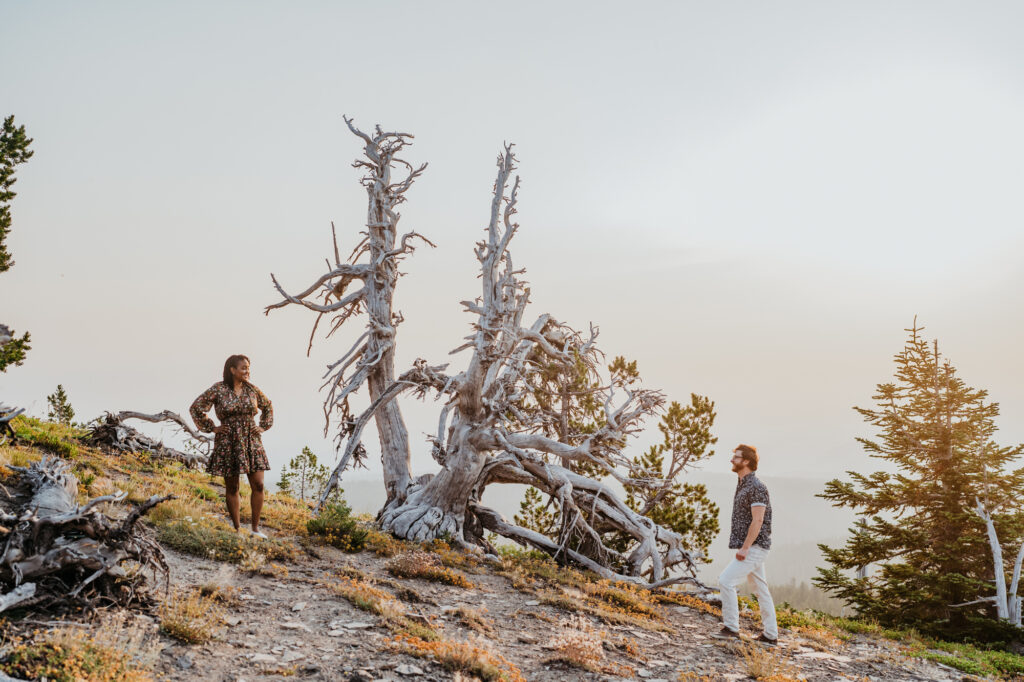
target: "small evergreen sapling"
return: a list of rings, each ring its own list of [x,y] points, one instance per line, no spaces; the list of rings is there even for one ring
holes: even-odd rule
[[[282,493],[303,501],[310,501],[319,499],[328,480],[329,472],[326,467],[318,462],[318,458],[309,447],[304,447],[299,455],[291,459],[287,465],[283,467],[281,476],[277,486]],[[332,493],[329,501],[337,501],[341,499],[340,491]]]
[[[62,385],[58,384],[56,391],[47,397],[49,408],[47,416],[50,420],[61,424],[71,426],[75,415],[75,412]]]

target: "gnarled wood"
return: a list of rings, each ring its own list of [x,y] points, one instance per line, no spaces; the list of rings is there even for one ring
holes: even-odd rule
[[[24,408],[15,408],[0,404],[0,444],[5,443],[8,438],[15,439],[15,434],[11,425],[13,419],[24,412]]]
[[[92,428],[86,439],[92,444],[125,453],[145,452],[159,458],[166,458],[178,461],[190,468],[206,465],[213,440],[210,436],[196,431],[177,413],[166,410],[156,414],[150,414],[128,411],[119,412],[115,414],[106,413],[103,422]],[[197,452],[185,452],[166,446],[131,427],[122,423],[127,419],[136,419],[156,423],[167,421],[175,423],[196,442]]]
[[[548,401],[529,398],[538,388],[526,379],[537,370],[537,354],[569,371],[580,368],[597,378],[602,356],[595,346],[596,328],[585,335],[543,313],[529,326],[523,322],[530,291],[520,279],[507,247],[519,226],[514,221],[520,180],[512,180],[514,158],[510,144],[500,156],[486,237],[475,248],[481,271],[482,296],[462,304],[475,318],[472,335],[456,351],[471,350],[467,369],[451,376],[421,360],[379,396],[391,400],[412,382],[420,396],[432,391],[445,397],[436,437],[431,437],[434,459],[442,466],[439,472],[410,482],[405,495],[391,495],[378,518],[381,527],[399,537],[414,540],[448,537],[466,549],[491,549],[482,534],[486,529],[609,577],[649,585],[695,580],[695,562],[700,555],[685,550],[681,536],[629,508],[602,482],[577,473],[571,467],[584,464],[622,482],[656,489],[670,482],[651,478],[622,453],[626,439],[638,431],[644,418],[662,406],[661,393],[639,388],[623,378],[594,383],[593,396],[604,408],[603,418],[591,433],[570,433],[563,428],[558,439],[544,435],[549,425],[564,417],[551,411]],[[563,522],[557,542],[511,524],[479,504],[484,489],[491,483],[511,480],[532,485],[559,499]],[[604,534],[621,532],[634,539],[626,554],[605,545]],[[344,457],[331,481],[335,482],[348,461]],[[686,575],[670,575],[681,567]]]
[[[396,330],[403,317],[393,310],[392,299],[399,274],[397,267],[401,259],[414,251],[413,240],[418,239],[433,247],[429,240],[413,231],[397,238],[400,215],[396,209],[405,199],[405,194],[427,166],[415,168],[399,156],[413,136],[398,132],[385,132],[378,125],[372,137],[355,127],[351,119],[345,118],[348,128],[364,143],[364,157],[355,161],[354,167],[367,171],[362,180],[368,199],[366,231],[346,263],[341,263],[336,234],[332,225],[334,263],[328,262],[326,271],[301,293],[289,294],[272,274],[272,282],[284,299],[266,307],[266,312],[291,304],[300,305],[318,313],[310,338],[310,347],[323,315],[334,314],[327,337],[362,310],[367,314],[367,329],[340,359],[329,365],[322,388],[328,391],[324,402],[325,436],[329,433],[333,415],[339,425],[336,439],[339,450],[347,440],[350,445],[317,508],[324,504],[340,471],[362,452],[359,440],[365,419],[354,417],[348,400],[365,384],[372,407],[367,416],[374,417],[380,443],[387,499],[404,499],[410,480],[408,434],[392,387],[395,382],[394,359]],[[395,167],[405,170],[404,177],[392,177]],[[350,284],[358,280],[362,287],[349,293]]]
[[[27,468],[12,467],[21,473],[23,483],[31,488],[31,500],[16,512],[0,512],[0,538],[4,550],[0,554],[0,611],[15,605],[49,605],[70,603],[91,606],[104,602],[126,605],[146,598],[144,571],[125,571],[122,565],[129,562],[168,573],[160,545],[136,526],[139,518],[154,507],[173,496],[154,496],[138,506],[123,520],[111,519],[99,509],[105,503],[123,501],[124,493],[96,498],[81,506],[76,504],[77,481],[67,463],[55,457],[47,456]]]

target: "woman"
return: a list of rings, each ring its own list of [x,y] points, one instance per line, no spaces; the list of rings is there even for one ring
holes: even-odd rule
[[[251,528],[254,535],[266,539],[266,535],[258,530],[264,497],[264,471],[270,468],[260,434],[273,425],[272,405],[266,396],[249,381],[250,361],[245,355],[232,355],[225,362],[222,381],[213,385],[195,400],[190,409],[190,413],[200,431],[215,433],[214,447],[207,466],[208,473],[224,477],[228,512],[236,532],[240,529],[239,477],[242,472],[247,475],[251,488]],[[215,414],[221,423],[218,427],[206,414],[211,406],[215,408]],[[261,414],[259,426],[253,420],[258,410]]]

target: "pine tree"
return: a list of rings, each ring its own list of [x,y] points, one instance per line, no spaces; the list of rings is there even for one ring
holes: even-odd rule
[[[75,412],[62,385],[58,384],[56,391],[47,397],[47,401],[49,406],[49,410],[47,415],[48,419],[64,425],[71,425],[75,415]]]
[[[684,408],[679,402],[672,402],[658,426],[664,437],[663,443],[654,445],[634,461],[647,479],[665,479],[671,482],[668,487],[657,489],[626,485],[626,504],[643,515],[648,516],[656,523],[667,527],[683,535],[685,548],[706,552],[719,530],[717,505],[709,500],[706,487],[702,484],[682,483],[679,479],[687,468],[714,455],[714,450],[708,448],[717,442],[711,431],[715,418],[714,402],[706,397],[691,394],[691,403]],[[667,454],[669,458],[667,470],[665,459]]]
[[[0,133],[0,274],[6,271],[15,264],[4,243],[12,225],[10,203],[16,195],[11,189],[16,181],[14,172],[17,165],[24,163],[35,153],[29,149],[32,140],[26,136],[24,126],[15,127],[13,115],[5,118]],[[11,337],[5,342],[0,340],[0,372],[5,371],[8,366],[21,365],[30,347],[30,336],[27,332],[18,338],[15,333],[0,323],[0,338]]]
[[[915,322],[904,348],[896,357],[895,381],[878,385],[873,408],[855,408],[878,432],[877,439],[857,438],[868,455],[894,464],[896,473],[880,471],[867,475],[848,471],[849,481],[831,480],[821,496],[839,507],[848,507],[860,513],[844,548],[819,545],[831,567],[820,568],[815,583],[858,609],[859,614],[889,625],[912,625],[932,634],[1001,638],[990,608],[980,604],[956,607],[990,593],[993,571],[984,524],[974,510],[976,498],[986,500],[990,509],[1000,509],[993,517],[1000,537],[1018,543],[1024,534],[1021,494],[1024,469],[1009,470],[1010,465],[1024,450],[1024,445],[1000,447],[992,441],[999,404],[987,401],[987,392],[969,387],[957,376],[953,365],[939,353],[938,344],[924,341]]]
[[[304,447],[299,455],[291,459],[287,465],[283,467],[281,476],[277,486],[281,492],[297,499],[304,501],[319,500],[329,476],[329,472],[326,466],[318,462],[318,458],[309,447]],[[340,500],[342,492],[339,488],[333,493],[329,501]]]
[[[632,460],[643,473],[642,479],[670,480],[668,487],[652,490],[642,485],[626,486],[626,502],[631,508],[684,535],[687,548],[706,551],[718,530],[718,507],[708,499],[705,485],[680,482],[680,478],[688,467],[715,453],[707,449],[717,441],[710,432],[715,418],[714,403],[707,398],[691,394],[691,403],[686,408],[674,401],[658,425],[665,440]],[[541,370],[527,379],[536,387],[531,397],[563,417],[557,422],[546,425],[547,435],[562,441],[575,444],[601,427],[605,417],[602,404],[594,398],[594,389],[600,383],[585,371],[582,364],[569,369],[547,361],[541,352],[533,360]],[[516,524],[555,539],[558,531],[561,512],[558,501],[529,486],[514,518]],[[620,389],[627,389],[641,381],[637,363],[618,356],[607,366],[612,381]],[[599,465],[588,462],[570,462],[569,467],[578,473],[594,478],[602,478],[607,474]],[[626,551],[631,543],[625,534],[606,537],[606,544],[620,551]],[[666,471],[665,455],[670,457]]]
[[[550,498],[546,501],[540,491],[530,485],[526,490],[524,498],[520,503],[520,514],[514,515],[514,524],[539,533],[548,537],[554,537],[557,533],[559,527],[560,509],[557,498]]]

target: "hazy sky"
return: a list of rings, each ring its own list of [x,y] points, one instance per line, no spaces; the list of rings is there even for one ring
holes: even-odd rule
[[[268,273],[297,291],[322,272],[334,219],[345,247],[354,246],[365,217],[365,195],[350,161],[361,152],[340,115],[417,135],[407,159],[431,165],[409,194],[400,226],[426,235],[438,244],[407,259],[395,302],[407,320],[398,330],[398,370],[420,357],[444,363],[472,321],[457,302],[478,295],[473,245],[486,225],[496,156],[504,140],[516,142],[523,184],[513,256],[532,284],[532,318],[544,311],[581,328],[598,323],[605,352],[636,359],[647,384],[683,401],[694,391],[717,401],[719,452],[707,469],[727,469],[727,451],[740,440],[760,447],[765,474],[825,476],[874,467],[853,439],[870,433],[850,407],[869,404],[875,385],[887,379],[915,314],[971,385],[987,388],[1003,408],[1001,442],[1024,441],[1024,314],[1020,306],[1024,163],[1024,5],[1017,3],[531,3],[88,3],[0,2],[0,116],[13,113],[34,139],[35,157],[19,169],[9,246],[17,265],[0,278],[0,320],[34,337],[27,363],[0,376],[0,399],[45,414],[45,397],[62,382],[82,420],[108,410],[181,411],[219,376],[225,356],[239,351],[252,357],[252,378],[274,401],[277,425],[264,436],[275,472],[305,444],[329,459],[318,390],[325,364],[343,354],[360,328],[305,349],[313,314],[300,309],[261,313],[277,299]],[[404,401],[417,473],[433,470],[423,433],[435,428],[438,404]]]

